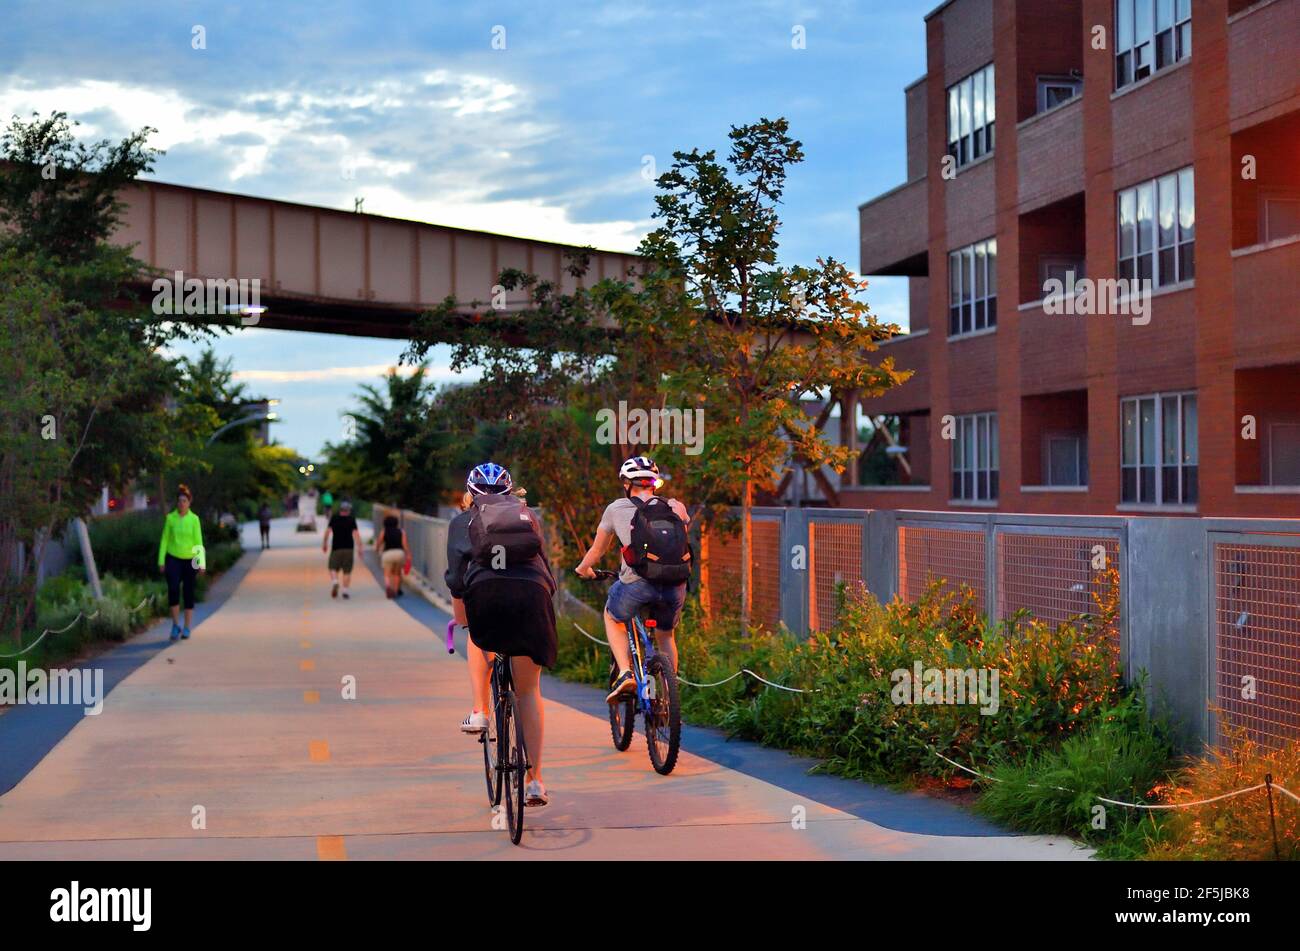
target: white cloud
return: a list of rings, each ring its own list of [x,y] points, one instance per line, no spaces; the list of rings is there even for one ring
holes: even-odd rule
[[[434,197],[415,198],[390,187],[364,188],[366,212],[376,213],[508,235],[584,245],[588,244],[604,250],[632,252],[647,229],[647,223],[627,220],[603,222],[579,222],[572,220],[567,209],[541,200],[525,200],[521,199],[478,201],[468,198],[453,200]]]
[[[373,365],[328,367],[299,370],[263,369],[237,370],[232,376],[239,382],[274,383],[286,384],[343,381],[372,381],[391,372],[410,377],[415,371],[415,367],[406,365],[372,364]],[[425,377],[435,381],[455,381],[475,374],[456,374],[447,367],[427,367]]]
[[[538,166],[549,145],[562,140],[562,130],[538,118],[529,93],[518,85],[489,77],[438,69],[411,76],[329,86],[327,78],[307,89],[271,89],[198,101],[175,89],[87,79],[42,85],[16,77],[0,79],[0,114],[63,111],[83,122],[78,134],[87,139],[119,136],[148,124],[158,129],[150,144],[175,154],[159,161],[158,176],[173,182],[167,168],[182,160],[190,170],[182,184],[253,192],[270,197],[348,209],[362,196],[368,212],[527,237],[631,252],[650,225],[647,221],[576,222],[569,208],[594,197],[648,190],[634,171],[587,180],[581,190],[559,185]],[[530,192],[540,197],[515,198],[517,192]]]

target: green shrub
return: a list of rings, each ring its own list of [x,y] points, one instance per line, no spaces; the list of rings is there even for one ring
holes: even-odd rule
[[[1099,802],[1098,796],[1130,803],[1157,803],[1175,764],[1175,752],[1164,732],[1147,714],[1140,688],[1124,696],[1115,707],[1100,713],[1098,719],[1084,731],[1067,738],[1059,747],[1028,751],[1021,760],[1004,759],[983,770],[993,780],[981,784],[983,791],[976,810],[1011,827],[1031,833],[1069,835],[1099,847],[1102,855],[1113,858],[1136,858],[1144,854],[1151,843],[1163,839],[1165,813]]]
[[[73,599],[79,596],[85,582],[84,577],[78,577],[77,573],[65,572],[46,580],[37,591],[37,610]]]
[[[87,640],[123,641],[131,633],[133,625],[133,619],[128,606],[114,599],[106,597],[87,615]]]
[[[89,536],[96,564],[101,573],[111,572],[117,575],[139,577],[157,574],[157,556],[164,516],[157,511],[141,511],[93,519],[89,524]]]
[[[210,546],[206,553],[206,569],[209,575],[221,574],[234,565],[239,559],[243,553],[242,545],[237,541],[222,541]]]
[[[822,758],[830,770],[861,777],[896,780],[922,775],[949,778],[956,770],[934,755],[933,750],[959,762],[976,766],[1057,743],[1094,721],[1120,699],[1121,687],[1112,609],[1099,610],[1097,618],[1051,626],[1018,617],[992,627],[976,612],[971,595],[944,597],[936,586],[915,604],[880,604],[868,596],[850,598],[835,631],[818,633],[801,642],[785,634],[760,632],[744,639],[726,623],[707,628],[691,624],[680,639],[682,672],[691,679],[706,682],[721,679],[743,666],[771,680],[807,691],[801,695],[768,688],[750,678],[739,678],[717,688],[684,690],[684,709],[692,718],[727,728],[735,734]],[[999,674],[999,707],[994,715],[982,715],[978,705],[894,703],[894,671],[911,671],[917,661],[926,669],[996,669]]]
[[[560,615],[557,619],[558,646],[557,653],[557,662],[552,672],[562,679],[605,687],[609,676],[610,654],[607,646],[599,645],[585,637],[577,629],[577,624],[594,637],[604,636],[603,622],[598,618],[594,624],[584,619],[576,622],[571,618]]]
[[[102,601],[95,600],[88,584],[73,573],[65,573],[46,582],[38,594],[35,628],[23,640],[24,647],[33,645],[44,630],[52,631],[33,648],[16,657],[0,659],[0,666],[15,670],[18,660],[26,661],[28,667],[56,665],[80,654],[94,641],[120,641],[166,612],[166,587],[162,579],[124,579],[106,574],[101,580],[104,596]],[[4,653],[14,653],[6,647]]]

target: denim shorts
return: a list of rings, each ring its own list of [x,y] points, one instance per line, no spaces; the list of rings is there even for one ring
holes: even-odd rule
[[[658,630],[667,632],[675,628],[684,604],[686,591],[685,583],[674,585],[660,585],[645,581],[628,583],[618,580],[609,589],[606,610],[616,621],[625,622],[637,614],[654,619]]]

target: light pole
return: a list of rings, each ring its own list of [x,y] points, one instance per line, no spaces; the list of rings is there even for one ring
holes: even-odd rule
[[[271,421],[278,418],[278,414],[274,412],[259,412],[223,425],[212,434],[207,441],[206,445],[209,446],[223,433],[235,427],[252,422],[267,421]]]

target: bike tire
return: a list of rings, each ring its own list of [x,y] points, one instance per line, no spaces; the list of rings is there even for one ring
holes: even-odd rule
[[[661,775],[668,775],[674,768],[679,754],[681,726],[679,693],[676,675],[671,670],[663,657],[655,656],[648,665],[647,674],[655,686],[655,698],[651,702],[651,709],[643,718],[648,752],[653,768]]]
[[[620,752],[625,751],[630,747],[635,728],[635,717],[636,709],[634,696],[609,704],[609,716],[613,746]],[[611,664],[609,683],[611,690],[618,673],[617,666]]]
[[[503,713],[499,756],[503,765],[501,770],[508,828],[512,844],[519,845],[523,833],[525,804],[524,800],[527,763],[527,755],[513,691],[507,691],[502,700],[501,706]]]
[[[502,791],[501,772],[497,769],[499,725],[498,721],[500,714],[495,673],[490,679],[490,704],[488,712],[488,728],[480,737],[483,747],[484,765],[488,799],[490,807],[500,806]]]

